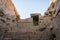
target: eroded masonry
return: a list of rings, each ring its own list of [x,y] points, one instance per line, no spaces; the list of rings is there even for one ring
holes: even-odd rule
[[[20,19],[20,17],[14,6],[14,5],[11,0],[0,0],[0,40],[60,40],[60,0],[51,0],[50,4],[43,17],[40,13],[38,13],[32,14],[31,12],[31,17],[29,18],[24,19]]]

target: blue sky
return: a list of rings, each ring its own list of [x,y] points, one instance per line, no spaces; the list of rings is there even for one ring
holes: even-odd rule
[[[22,19],[27,18],[29,18],[31,13],[41,13],[43,15],[46,10],[47,10],[50,0],[12,0],[18,12]]]

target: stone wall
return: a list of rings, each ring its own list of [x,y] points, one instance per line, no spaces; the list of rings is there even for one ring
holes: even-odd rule
[[[60,26],[59,28],[60,24],[60,1],[58,0],[52,0],[51,4],[50,5],[45,13],[45,15],[43,16],[40,15],[39,17],[39,21],[37,26],[33,25],[33,18],[31,17],[32,18],[20,19],[20,18],[12,2],[10,1],[12,0],[6,0],[8,1],[4,0],[0,0],[0,40],[60,40],[59,36],[60,37],[59,33],[60,35]],[[34,13],[34,15],[35,15],[35,14]]]
[[[55,40],[60,40],[59,36],[60,38],[60,0],[57,0],[56,3],[55,8],[55,12],[54,10],[55,14],[53,21],[53,28],[54,26],[53,32],[56,36]]]
[[[15,15],[19,13],[16,13],[15,7],[14,6],[12,2],[10,1],[12,0],[0,0],[0,27],[1,31],[0,29],[1,34],[0,32],[1,37],[0,35],[0,40],[5,40],[3,39],[7,38],[7,40],[11,38],[10,34],[11,35],[13,36],[14,33],[17,32],[17,22],[18,22],[16,18],[18,17]],[[14,10],[15,10],[15,11],[14,12]],[[20,19],[20,18],[19,17],[19,19]],[[12,35],[12,33],[13,33],[13,34]]]

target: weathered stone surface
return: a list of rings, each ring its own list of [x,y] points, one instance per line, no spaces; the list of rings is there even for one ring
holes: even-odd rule
[[[42,16],[39,14],[35,14],[31,15],[32,17],[31,18],[21,19],[20,18],[12,2],[10,1],[12,0],[6,0],[8,1],[4,0],[0,0],[0,40],[60,40],[60,34],[59,36],[60,32],[60,26],[59,28],[60,24],[60,0],[51,0],[51,2],[47,10],[48,11],[46,11],[44,16]],[[34,23],[36,20],[36,18],[34,22],[33,17],[33,15],[35,19],[36,17],[35,16],[39,17],[38,18],[38,22],[37,20],[38,24],[39,25],[34,25],[33,21]]]
[[[18,17],[17,16],[18,14],[12,2],[10,1],[12,0],[0,0],[0,40],[4,40],[4,38],[7,38],[8,40],[8,37],[11,38],[10,36],[6,37],[8,35],[12,35],[13,37],[12,33],[15,32],[17,32],[17,27]],[[19,17],[19,19],[20,19],[20,18]]]
[[[55,14],[53,21],[53,28],[54,26],[53,32],[56,36],[55,40],[60,40],[60,0],[57,0],[56,3],[55,8],[55,12],[54,10]]]

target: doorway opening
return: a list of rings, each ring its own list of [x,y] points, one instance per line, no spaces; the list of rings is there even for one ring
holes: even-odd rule
[[[39,16],[37,15],[33,16],[32,15],[33,20],[33,24],[34,26],[38,26],[39,22]]]

